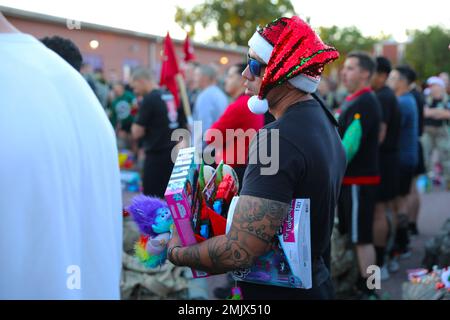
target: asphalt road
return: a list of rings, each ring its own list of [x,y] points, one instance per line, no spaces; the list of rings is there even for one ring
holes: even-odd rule
[[[410,258],[403,260],[399,260],[400,268],[398,272],[391,274],[388,280],[381,282],[381,294],[397,300],[402,298],[402,283],[407,281],[407,270],[421,267],[421,263],[424,256],[424,247],[427,240],[438,234],[444,222],[450,218],[450,192],[439,192],[421,194],[421,207],[418,222],[419,235],[412,238],[411,243],[412,254]]]

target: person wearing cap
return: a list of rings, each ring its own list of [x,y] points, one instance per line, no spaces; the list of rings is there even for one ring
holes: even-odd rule
[[[450,190],[450,147],[448,126],[450,118],[450,104],[449,97],[446,93],[446,89],[445,82],[439,77],[433,76],[428,79],[427,82],[430,94],[426,98],[426,104],[424,110],[424,130],[422,138],[424,153],[425,165],[429,173],[433,172],[434,168],[434,164],[431,160],[432,151],[437,150],[439,154],[439,160],[442,166],[444,182],[444,186]]]
[[[326,106],[311,95],[317,89],[324,66],[340,56],[335,49],[324,44],[307,23],[295,16],[291,18],[280,18],[258,29],[249,41],[248,65],[244,71],[246,94],[251,95],[247,105],[253,113],[263,114],[268,110],[277,119],[259,132],[252,141],[249,154],[249,163],[245,173],[240,197],[235,210],[231,227],[227,235],[215,237],[193,246],[182,247],[176,231],[169,244],[168,257],[174,264],[188,266],[216,274],[251,267],[255,258],[266,254],[271,248],[275,236],[286,216],[292,200],[299,198],[309,198],[311,206],[311,238],[312,288],[307,290],[246,283],[240,283],[244,299],[330,299],[335,297],[329,269],[330,240],[334,217],[334,211],[346,165],[345,153],[337,129],[337,122]],[[256,152],[261,148],[266,148],[271,157],[270,167]]]

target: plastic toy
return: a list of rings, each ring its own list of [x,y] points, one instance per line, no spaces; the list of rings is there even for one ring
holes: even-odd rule
[[[167,251],[167,244],[170,238],[170,233],[173,226],[173,222],[171,214],[166,203],[158,198],[139,195],[133,198],[132,203],[127,210],[130,214],[137,225],[141,234],[140,238],[135,245],[135,254],[139,261],[147,267],[154,268],[164,263],[166,259]]]

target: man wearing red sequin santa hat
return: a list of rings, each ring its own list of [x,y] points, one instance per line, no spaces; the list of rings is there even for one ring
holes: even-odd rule
[[[247,104],[252,112],[261,114],[269,110],[277,120],[268,125],[253,139],[249,154],[249,164],[246,170],[240,195],[232,220],[231,227],[227,235],[211,238],[195,246],[181,247],[176,232],[169,246],[168,256],[173,263],[192,267],[214,273],[241,270],[233,273],[244,278],[247,273],[241,271],[251,267],[257,259],[271,250],[278,231],[287,216],[293,199],[310,199],[310,253],[302,252],[301,257],[311,257],[311,276],[303,275],[300,281],[304,288],[289,288],[289,267],[284,263],[273,264],[279,275],[276,285],[268,285],[267,279],[254,283],[240,282],[244,299],[332,299],[334,295],[329,268],[330,240],[334,217],[334,211],[346,165],[345,153],[336,126],[336,120],[322,103],[314,97],[313,93],[317,88],[323,68],[328,63],[338,58],[339,54],[334,48],[325,45],[308,24],[297,17],[280,18],[257,30],[249,42],[248,65],[244,72],[246,93],[253,96]]]

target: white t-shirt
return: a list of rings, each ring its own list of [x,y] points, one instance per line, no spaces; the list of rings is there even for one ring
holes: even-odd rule
[[[114,133],[103,109],[89,86],[80,74],[61,58],[30,35],[17,33],[0,33],[0,299],[119,299],[122,244],[122,209],[118,157]]]

